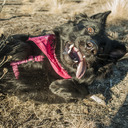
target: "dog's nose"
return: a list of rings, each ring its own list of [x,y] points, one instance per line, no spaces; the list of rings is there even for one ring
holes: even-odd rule
[[[95,56],[97,54],[98,48],[98,47],[95,41],[93,40],[88,40],[85,45],[85,49],[91,53],[93,53]]]

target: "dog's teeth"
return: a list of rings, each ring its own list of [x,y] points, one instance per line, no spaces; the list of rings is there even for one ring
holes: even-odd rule
[[[72,49],[69,49],[68,54],[70,54],[71,50]]]
[[[71,53],[73,46],[74,48],[74,44],[73,44],[69,46],[68,54],[70,54],[70,51]]]
[[[72,60],[76,63],[78,63],[78,62],[77,58],[75,58]]]
[[[78,63],[78,61],[76,60],[73,62]]]
[[[69,47],[71,50],[74,46],[74,44],[71,44]]]

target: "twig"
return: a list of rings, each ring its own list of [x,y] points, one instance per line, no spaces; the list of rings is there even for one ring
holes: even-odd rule
[[[5,4],[6,2],[6,0],[4,0],[2,4],[2,8]]]
[[[128,59],[128,52],[120,59],[119,60],[119,61],[123,60]]]
[[[13,16],[12,17],[5,19],[0,19],[0,21],[10,20],[15,18],[22,17],[30,17],[32,15],[25,14],[27,15],[23,14],[25,15]]]
[[[6,0],[4,0],[1,6],[0,11],[1,12],[6,2]]]

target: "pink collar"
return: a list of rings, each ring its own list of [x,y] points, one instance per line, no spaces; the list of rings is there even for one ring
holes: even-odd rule
[[[70,79],[71,77],[67,72],[61,65],[57,59],[56,57],[55,50],[56,45],[55,36],[53,35],[45,35],[47,36],[32,37],[31,37],[27,40],[33,41],[46,56],[49,60],[52,66],[56,73],[62,77],[62,78],[66,79]],[[15,67],[18,67],[16,66],[23,63],[23,62],[27,63],[28,61],[28,60],[26,61],[12,62],[11,65],[13,69],[14,73],[17,79],[19,75],[19,72],[15,71]],[[38,61],[41,61],[42,61],[44,57],[41,57],[41,60],[39,58]],[[38,58],[38,56],[32,59],[29,60],[36,60],[34,59]],[[17,72],[18,76],[17,76],[15,72]]]

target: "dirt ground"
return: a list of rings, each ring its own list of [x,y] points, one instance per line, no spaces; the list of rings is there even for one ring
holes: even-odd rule
[[[99,104],[91,99],[85,99],[76,103],[54,104],[36,104],[32,101],[25,102],[21,101],[15,96],[10,97],[6,95],[0,93],[0,128],[128,128],[128,58],[119,62],[113,68],[113,73],[105,80],[94,82],[94,84],[89,88],[91,93],[94,94],[103,100],[106,104]],[[106,10],[100,7],[105,4],[107,0],[92,0],[81,3],[81,1],[77,0],[66,0],[65,4],[62,2],[56,5],[56,3],[52,4],[49,0],[46,3],[46,0],[36,0],[38,1],[30,0],[7,0],[5,4],[0,13],[0,32],[2,32],[7,36],[11,34],[23,33],[26,34],[36,35],[40,34],[44,30],[50,30],[56,26],[66,22],[68,19],[72,19],[75,13],[85,12],[88,16],[89,15]],[[106,32],[110,35],[110,38],[118,40],[124,42],[128,47],[128,15],[125,19],[122,14],[122,19],[118,20],[113,18],[112,16],[108,19]],[[2,5],[2,0],[0,0],[0,1]],[[53,0],[50,1],[53,2]],[[55,8],[52,7],[55,6]]]

